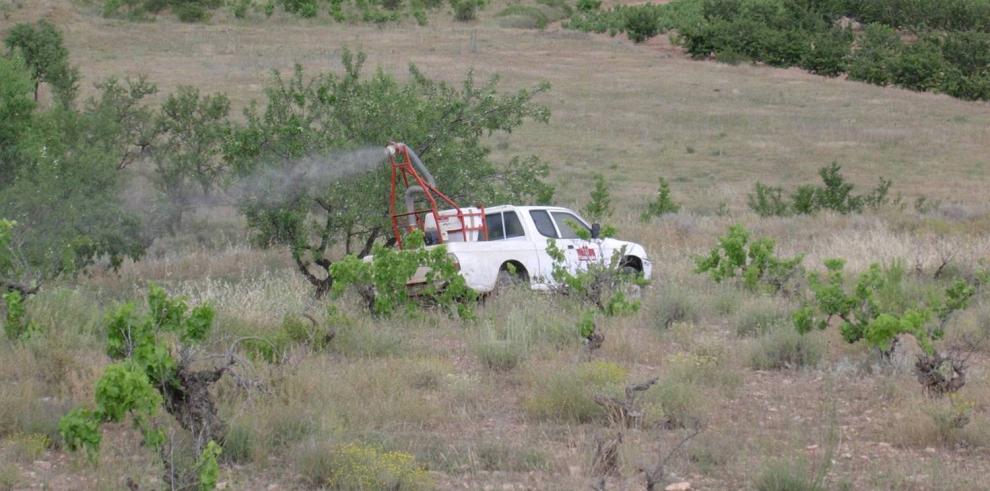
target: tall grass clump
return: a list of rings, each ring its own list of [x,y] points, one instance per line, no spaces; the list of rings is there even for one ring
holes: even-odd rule
[[[576,423],[587,423],[605,417],[604,410],[592,398],[597,394],[605,394],[618,395],[627,376],[627,370],[611,362],[595,361],[557,368],[539,369],[539,373],[534,373],[533,378],[531,396],[523,403],[528,415],[534,419]]]
[[[675,287],[668,287],[661,290],[656,305],[656,312],[653,326],[662,331],[667,329],[677,322],[697,322],[700,318],[702,309],[696,293]]]
[[[737,336],[742,337],[755,337],[766,333],[781,325],[791,325],[791,310],[786,304],[772,297],[761,296],[754,300],[746,303],[739,309],[733,319]]]
[[[693,427],[702,423],[705,418],[704,392],[696,385],[685,381],[665,379],[660,381],[657,386],[644,394],[642,401],[645,426],[658,426],[672,429]]]
[[[773,329],[756,339],[755,343],[750,353],[750,364],[752,368],[759,370],[775,370],[809,368],[817,366],[824,354],[824,345],[822,340],[817,336],[802,335],[789,326],[784,325]]]
[[[753,484],[756,491],[825,491],[824,477],[813,472],[803,460],[779,460],[766,465],[758,476]]]

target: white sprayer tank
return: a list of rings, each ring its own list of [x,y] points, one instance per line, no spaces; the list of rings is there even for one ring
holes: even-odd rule
[[[438,228],[435,217],[428,212],[425,217],[424,231],[428,234],[438,232],[443,242],[475,242],[480,240],[479,236],[482,225],[483,216],[480,208],[474,207],[465,207],[459,209],[463,215],[463,221],[458,216],[458,209],[450,209],[439,211],[440,224]],[[467,227],[466,238],[463,228]]]

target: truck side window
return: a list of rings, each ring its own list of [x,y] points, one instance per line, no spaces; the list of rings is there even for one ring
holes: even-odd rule
[[[553,216],[561,233],[563,239],[571,239],[580,238],[574,228],[579,228],[584,230],[590,234],[590,230],[575,216],[573,214],[561,212],[553,212]]]
[[[545,210],[531,210],[530,213],[532,219],[539,233],[544,236],[550,238],[559,238],[553,223],[548,212]]]
[[[523,237],[525,233],[518,215],[513,211],[507,211],[503,213],[504,221],[504,230],[506,238]]]
[[[486,214],[486,221],[488,229],[488,241],[503,240],[505,237],[503,223],[501,213],[494,213],[490,214]]]

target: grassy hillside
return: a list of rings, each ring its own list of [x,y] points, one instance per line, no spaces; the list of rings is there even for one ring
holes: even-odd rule
[[[789,318],[799,299],[755,293],[693,273],[693,256],[706,251],[735,222],[775,239],[782,254],[806,253],[805,265],[820,270],[823,258],[844,257],[853,273],[878,263],[901,261],[917,298],[943,285],[934,276],[941,264],[962,276],[990,262],[990,210],[986,196],[990,167],[990,105],[758,66],[691,61],[660,38],[639,46],[618,38],[560,30],[498,28],[497,6],[487,7],[476,24],[455,23],[447,12],[423,28],[414,25],[352,26],[288,17],[240,20],[219,12],[209,24],[183,24],[165,17],[147,24],[103,19],[83,2],[38,0],[0,20],[0,35],[16,22],[46,18],[63,29],[73,62],[82,71],[84,95],[103,77],[146,75],[167,94],[183,83],[229,94],[236,111],[258,98],[272,69],[287,71],[297,62],[312,70],[338,70],[343,47],[367,51],[369,64],[406,78],[410,62],[432,77],[457,82],[472,68],[480,77],[498,74],[509,89],[549,80],[553,89],[539,99],[553,110],[550,124],[531,124],[490,142],[497,159],[533,153],[550,162],[559,205],[578,207],[587,202],[593,173],[605,174],[612,188],[619,236],[643,243],[655,262],[654,278],[638,314],[604,320],[605,345],[590,355],[573,332],[579,309],[567,300],[517,290],[478,305],[478,321],[462,322],[436,312],[389,320],[369,318],[353,299],[337,302],[341,317],[328,316],[283,251],[250,248],[240,215],[223,207],[204,209],[175,237],[158,239],[145,260],[125,263],[119,272],[96,270],[72,282],[47,285],[28,307],[42,331],[27,343],[0,342],[0,490],[45,486],[49,489],[125,489],[131,479],[147,490],[161,486],[159,463],[125,424],[110,427],[96,463],[41,441],[68,408],[92,400],[92,385],[104,364],[102,318],[114,302],[140,299],[148,281],[218,309],[217,331],[207,345],[221,350],[237,337],[264,336],[283,328],[285,317],[310,313],[339,332],[326,351],[293,344],[279,364],[256,358],[220,384],[217,397],[237,442],[230,445],[219,479],[227,489],[309,489],[327,486],[348,444],[411,455],[438,489],[589,489],[596,441],[614,432],[588,396],[659,376],[658,384],[643,394],[644,426],[627,431],[620,452],[620,475],[608,477],[608,489],[643,489],[643,474],[698,422],[703,431],[667,462],[664,483],[690,480],[693,489],[816,489],[811,482],[822,468],[827,489],[972,489],[982,486],[990,466],[990,302],[984,294],[950,324],[947,340],[976,340],[959,406],[924,397],[911,371],[911,340],[891,365],[863,345],[846,345],[835,328],[796,340]],[[816,171],[834,160],[861,192],[888,176],[904,204],[859,214],[761,218],[747,208],[746,197],[756,181],[787,187],[817,181]],[[661,177],[668,179],[682,211],[641,224],[638,219]],[[771,367],[797,350],[807,350],[806,366]],[[955,428],[951,411],[965,406],[970,423]],[[915,209],[919,196],[938,205]],[[134,199],[150,199],[137,187]],[[514,360],[508,368],[492,358]]]

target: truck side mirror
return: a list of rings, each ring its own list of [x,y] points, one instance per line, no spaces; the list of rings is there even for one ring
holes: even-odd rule
[[[593,223],[591,227],[591,238],[594,239],[599,239],[601,234],[601,225],[598,223]]]

